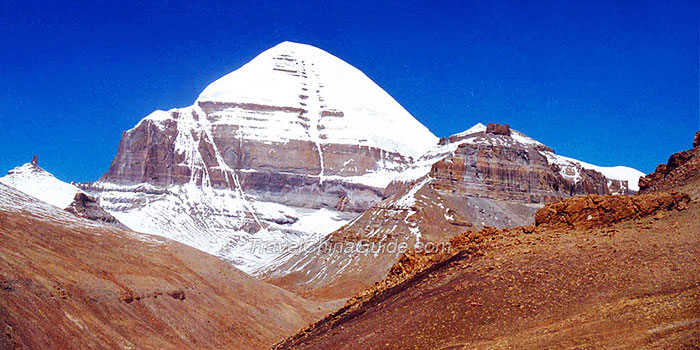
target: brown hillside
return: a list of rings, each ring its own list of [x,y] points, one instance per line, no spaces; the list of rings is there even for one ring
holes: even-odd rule
[[[576,220],[560,225],[556,214],[553,221],[534,226],[502,230],[489,229],[468,233],[453,241],[456,251],[446,256],[430,256],[408,253],[395,265],[388,279],[359,295],[342,309],[279,345],[278,349],[381,349],[568,348],[644,348],[691,349],[700,346],[700,236],[698,229],[700,208],[697,202],[688,203],[687,195],[659,194],[641,199],[619,196],[583,199],[590,208],[597,208],[601,201],[648,203],[665,203],[669,198],[672,205],[654,205],[655,209],[633,215],[619,214],[625,206],[614,206],[606,214],[613,218],[628,218],[620,223],[615,219],[585,220],[585,226]],[[560,202],[566,207],[582,198],[575,198]]]
[[[4,185],[0,185],[0,333],[0,349],[264,349],[319,316],[322,311],[295,295],[276,287],[251,278],[222,260],[174,242],[111,227],[78,218],[66,212],[35,200]]]

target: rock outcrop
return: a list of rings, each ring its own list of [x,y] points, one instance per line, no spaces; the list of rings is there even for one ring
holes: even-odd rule
[[[119,228],[127,229],[127,227],[120,222],[113,216],[100,207],[96,199],[82,192],[78,192],[75,196],[73,201],[65,210],[79,217],[85,218],[90,220],[103,222]]]
[[[656,171],[641,178],[639,183],[640,189],[640,193],[651,193],[672,190],[672,189],[682,191],[691,194],[696,198],[700,198],[700,146],[698,142],[700,131],[695,136],[692,149],[676,153],[670,156],[667,163],[658,165]]]
[[[692,198],[687,194],[675,192],[667,193],[658,193],[633,196],[613,195],[600,196],[592,195],[575,197],[547,204],[536,213],[535,222],[537,226],[544,226],[568,228],[572,229],[601,227],[611,225],[625,220],[636,219],[656,215],[662,217],[664,211],[675,210],[686,210]]]
[[[510,128],[508,124],[503,125],[494,123],[489,123],[487,124],[486,133],[509,136],[511,135],[510,130]]]

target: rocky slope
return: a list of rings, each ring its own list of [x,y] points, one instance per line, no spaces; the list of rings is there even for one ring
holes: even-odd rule
[[[453,251],[445,254],[405,254],[393,268],[387,279],[352,299],[346,306],[293,337],[278,345],[276,349],[323,349],[327,348],[396,349],[419,348],[452,349],[490,348],[561,349],[578,348],[691,349],[697,347],[700,334],[700,267],[697,263],[700,253],[697,229],[700,206],[686,195],[660,193],[634,197],[620,196],[578,197],[550,204],[538,213],[538,225],[499,230],[489,229],[468,232],[451,240]],[[572,207],[579,207],[588,214],[562,220],[560,216],[548,214]],[[596,213],[602,215],[593,220],[588,217]],[[630,211],[630,201],[637,210]]]
[[[259,281],[236,269],[227,262],[170,240],[119,229],[101,223],[80,218],[0,183],[0,328],[0,349],[263,349],[316,318],[323,312],[318,307],[282,289]]]
[[[227,259],[247,271],[267,262],[275,254],[251,253],[252,240],[287,242],[292,239],[330,233],[383,197],[382,191],[395,175],[406,168],[438,140],[385,92],[357,69],[324,51],[307,45],[285,42],[266,51],[239,69],[210,84],[190,107],[154,112],[124,133],[116,155],[109,169],[97,183],[80,185],[84,190],[99,198],[101,205],[132,229],[168,237]]]
[[[267,280],[305,295],[321,298],[345,298],[383,278],[402,253],[399,249],[385,250],[376,254],[354,249],[349,252],[339,249],[326,253],[321,248],[345,245],[387,247],[389,243],[405,247],[429,246],[431,242],[445,241],[469,228],[478,229],[485,227],[510,227],[532,223],[536,210],[548,201],[584,194],[630,193],[634,191],[641,172],[625,167],[608,168],[595,166],[555,154],[553,150],[506,125],[490,124],[486,126],[479,124],[466,131],[444,139],[392,182],[385,191],[389,198],[373,206],[357,218],[320,242],[310,251],[290,252],[282,256],[279,264],[273,263],[259,274]]]
[[[700,130],[695,135],[692,149],[677,153],[670,156],[667,164],[661,164],[657,166],[656,171],[640,179],[640,193],[650,193],[672,189],[676,189],[693,195],[696,199],[700,199],[700,188],[698,179],[700,179]]]
[[[96,199],[82,192],[78,192],[74,197],[73,201],[65,210],[79,217],[85,218],[89,220],[98,221],[124,229],[129,229],[113,216],[99,206]]]

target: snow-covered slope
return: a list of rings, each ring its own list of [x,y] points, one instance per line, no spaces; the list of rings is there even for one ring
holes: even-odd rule
[[[579,179],[580,168],[588,169],[597,171],[601,173],[610,180],[615,180],[626,181],[628,185],[628,189],[635,192],[639,191],[638,183],[640,178],[646,174],[636,169],[630,167],[622,166],[604,167],[591,164],[575,159],[555,154],[552,152],[543,152],[551,163],[560,166],[562,176],[574,179]]]
[[[78,187],[64,182],[56,178],[50,173],[32,163],[27,163],[9,171],[7,175],[0,178],[0,182],[57,207],[63,209],[69,206],[72,202],[76,194],[81,191]]]
[[[408,156],[418,157],[434,145],[437,139],[428,129],[414,118],[396,101],[362,72],[338,58],[316,47],[292,42],[283,42],[264,52],[239,69],[215,81],[205,88],[196,101],[203,102],[209,101],[230,103],[301,107],[307,110],[312,123],[317,122],[314,117],[336,114],[333,118],[322,118],[322,129],[310,128],[308,134],[290,123],[267,123],[261,120],[258,126],[268,132],[272,139],[291,137],[302,139],[309,138],[321,143],[344,143],[374,147]],[[238,119],[233,122],[239,125],[245,125]],[[302,131],[295,135],[293,131]]]
[[[143,119],[160,123],[176,119],[172,112],[178,112],[178,116],[188,113],[206,114],[201,108],[214,107],[216,103],[226,110],[219,114],[213,125],[238,125],[237,134],[241,138],[272,142],[286,142],[290,140],[309,140],[322,144],[334,143],[367,146],[416,158],[429,149],[437,142],[437,138],[388,94],[359,70],[338,58],[316,47],[292,42],[283,42],[262,53],[239,69],[226,75],[207,86],[190,109],[173,109],[169,111],[155,111]],[[306,115],[307,126],[288,115],[289,111]]]

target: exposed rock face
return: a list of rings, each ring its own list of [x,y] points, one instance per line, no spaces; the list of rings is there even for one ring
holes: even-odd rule
[[[609,195],[603,196],[592,195],[575,197],[551,203],[537,211],[535,222],[537,226],[543,225],[556,227],[573,228],[590,228],[610,225],[625,220],[636,219],[653,215],[668,210],[686,210],[691,200],[688,194],[675,192],[669,193],[660,193],[632,196]]]
[[[629,193],[628,180],[611,180],[598,171],[583,166],[594,166],[556,155],[550,148],[505,125],[490,124],[486,126],[479,124],[466,131],[443,139],[387,187],[385,194],[390,197],[372,207],[350,223],[333,233],[318,245],[345,243],[359,244],[366,242],[381,244],[392,242],[410,247],[445,241],[469,229],[478,229],[486,227],[509,227],[532,224],[536,211],[547,202],[582,194],[606,195],[610,193],[613,184],[620,193]],[[344,298],[384,278],[401,253],[396,251],[377,254],[335,251],[321,256],[301,253],[291,257],[285,256],[285,262],[274,264],[260,274],[267,279],[286,288],[320,298]],[[629,168],[632,177],[642,173]],[[597,167],[603,171],[610,169]]]
[[[641,178],[639,183],[640,189],[640,193],[651,193],[676,189],[690,194],[696,198],[700,198],[700,145],[697,144],[699,132],[698,132],[693,143],[695,148],[670,155],[667,164],[660,164],[653,173],[647,175]]]
[[[165,236],[228,259],[247,271],[269,260],[270,256],[250,253],[252,239],[275,240],[281,242],[333,231],[357,214],[383,199],[383,190],[392,179],[437,142],[437,138],[372,81],[354,67],[319,49],[305,45],[285,42],[266,51],[244,66],[210,84],[190,107],[154,112],[123,134],[117,153],[109,169],[98,183],[80,185],[84,190],[97,197],[108,211],[132,229]]]
[[[698,131],[697,133],[696,131],[695,137],[693,143],[693,147],[696,148],[700,146],[700,131]]]
[[[486,133],[501,135],[510,136],[510,128],[508,124],[503,125],[499,124],[491,123],[487,123]]]
[[[579,182],[570,181],[562,176],[558,165],[549,163],[546,157],[533,147],[515,147],[495,145],[478,145],[463,143],[458,146],[454,154],[437,162],[432,166],[429,176],[434,179],[432,184],[433,188],[455,192],[468,197],[482,197],[523,202],[539,203],[568,196],[587,193],[608,194],[607,179],[601,174],[593,170],[581,169]]]
[[[95,198],[79,191],[75,196],[73,201],[65,210],[77,216],[95,221],[99,221],[121,228],[126,229],[127,227],[121,223],[113,216],[100,207]]]
[[[299,44],[283,43],[263,53],[238,70],[210,84],[190,107],[154,112],[124,134],[109,170],[98,183],[81,185],[84,190],[99,198],[100,204],[131,229],[165,236],[225,258],[250,273],[288,273],[292,266],[306,266],[321,275],[325,265],[318,261],[310,265],[295,261],[285,265],[288,254],[252,252],[256,240],[273,241],[283,245],[292,241],[322,237],[338,229],[359,213],[365,213],[340,237],[398,237],[411,245],[452,236],[461,226],[511,226],[530,221],[536,209],[546,201],[581,193],[626,193],[637,185],[626,176],[602,176],[598,167],[554,154],[552,150],[503,124],[480,125],[436,143],[437,139],[378,86],[353,67],[318,49]],[[337,259],[335,264],[348,264],[348,259]],[[359,284],[369,283],[367,278],[360,277]],[[380,266],[391,266],[395,257]],[[326,285],[325,277],[314,280]],[[317,276],[307,269],[306,276]],[[392,196],[387,202],[372,206]]]

